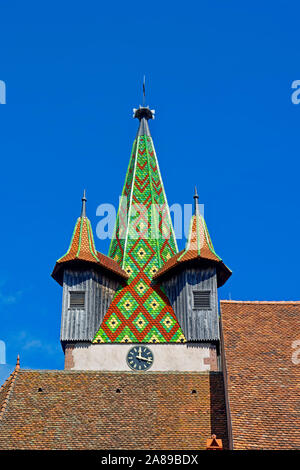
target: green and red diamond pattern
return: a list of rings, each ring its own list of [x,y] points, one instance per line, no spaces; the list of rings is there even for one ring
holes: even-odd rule
[[[120,289],[116,294],[93,340],[94,343],[147,343],[186,342],[185,338],[171,305],[167,297],[158,286],[152,285],[152,277],[163,264],[178,251],[172,228],[172,224],[162,183],[151,137],[143,135],[138,137],[134,143],[122,196],[126,196],[128,204],[120,204],[117,218],[115,231],[108,255],[116,260],[129,275],[128,285]],[[154,205],[159,208],[154,217],[146,211],[136,212],[133,208],[134,203],[148,209]]]

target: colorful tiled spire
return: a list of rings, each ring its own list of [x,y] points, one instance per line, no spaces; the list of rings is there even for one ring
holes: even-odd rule
[[[168,206],[154,147],[147,120],[154,118],[154,111],[145,106],[134,111],[134,117],[139,119],[140,123],[136,138],[133,144],[130,160],[118,212],[114,235],[109,250],[109,256],[119,263],[129,276],[128,286],[119,290],[113,300],[93,341],[102,343],[139,342],[150,343],[185,342],[185,338],[172,308],[167,298],[158,286],[154,287],[151,282],[153,276],[161,266],[177,252],[177,247]]]
[[[231,274],[231,270],[225,265],[220,257],[216,254],[203,216],[200,213],[198,201],[199,198],[197,193],[197,189],[195,187],[194,202],[194,214],[191,219],[188,239],[185,249],[179,253],[174,255],[171,259],[167,261],[163,267],[154,275],[154,279],[159,279],[167,273],[175,268],[178,268],[182,263],[195,261],[198,262],[212,262],[217,265],[218,285],[219,287],[224,284]]]
[[[96,250],[94,240],[93,233],[90,221],[86,215],[86,195],[85,191],[83,192],[81,214],[76,223],[67,253],[57,260],[52,276],[58,283],[62,284],[64,266],[69,265],[80,264],[81,266],[85,263],[91,264],[97,269],[101,269],[103,268],[118,276],[124,281],[128,280],[128,275],[124,272],[118,263],[106,256]]]

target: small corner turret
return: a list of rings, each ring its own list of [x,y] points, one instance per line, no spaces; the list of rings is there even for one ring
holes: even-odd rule
[[[61,332],[61,342],[64,350],[69,342],[90,341],[93,337],[99,324],[102,320],[107,308],[111,302],[116,290],[122,285],[126,284],[128,276],[116,262],[96,250],[90,221],[86,215],[86,194],[84,190],[81,213],[76,223],[69,248],[66,254],[57,260],[52,276],[63,288]]]
[[[215,252],[204,218],[200,213],[197,190],[195,190],[194,201],[194,214],[191,219],[188,239],[185,249],[171,257],[154,276],[154,280],[163,286],[181,325],[187,341],[212,342],[218,344],[220,339],[218,308],[218,297],[217,288],[223,285],[231,275],[230,269],[225,265],[220,257]]]
[[[81,214],[77,220],[69,248],[66,254],[57,261],[52,276],[63,288],[61,332],[61,342],[65,355],[65,368],[77,370],[109,370],[145,372],[151,367],[151,371],[219,371],[220,337],[217,288],[226,282],[231,273],[214,249],[203,217],[200,213],[197,190],[194,196],[195,206],[186,247],[179,253],[157,157],[148,124],[154,117],[155,111],[143,105],[134,110],[134,118],[139,119],[139,127],[134,140],[113,234],[107,257],[96,250],[91,224],[86,214],[86,194],[83,195]],[[136,205],[143,209],[137,214]]]

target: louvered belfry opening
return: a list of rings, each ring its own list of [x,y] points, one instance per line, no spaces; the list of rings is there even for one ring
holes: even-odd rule
[[[211,307],[211,291],[207,290],[208,291],[193,291],[193,308],[199,310],[206,309],[210,309]]]
[[[82,309],[85,308],[85,291],[76,291],[74,292],[70,292],[70,296],[69,307],[72,308],[78,308]]]

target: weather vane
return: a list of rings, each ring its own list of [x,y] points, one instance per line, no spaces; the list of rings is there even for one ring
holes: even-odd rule
[[[143,96],[142,105],[143,106],[139,105],[139,109],[134,108],[133,111],[133,118],[137,118],[141,120],[143,118],[150,119],[154,119],[155,117],[155,110],[153,109],[150,110],[148,105],[146,108],[145,101],[145,74],[143,77],[143,83],[142,87],[143,91]]]

